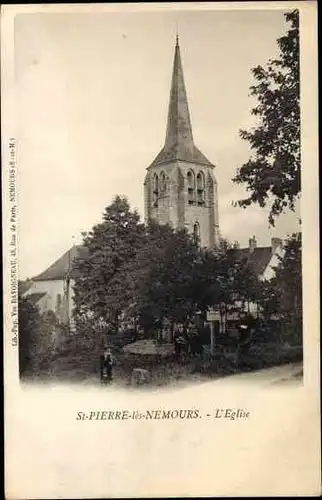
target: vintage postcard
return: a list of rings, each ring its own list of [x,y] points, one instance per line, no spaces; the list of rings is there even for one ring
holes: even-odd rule
[[[321,494],[319,316],[317,2],[275,2],[4,5],[1,11],[2,180],[4,264],[5,491],[7,499],[213,497],[220,496],[313,496]]]

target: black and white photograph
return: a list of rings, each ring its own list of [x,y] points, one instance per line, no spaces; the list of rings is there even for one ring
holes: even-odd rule
[[[303,127],[309,84],[302,85],[302,64],[305,59],[302,26],[307,3],[314,21],[315,2],[270,2],[245,6],[235,3],[235,7],[170,4],[95,6],[48,5],[15,13],[12,27],[11,84],[3,113],[12,113],[14,126],[6,135],[7,175],[3,189],[7,191],[8,231],[8,315],[12,321],[7,342],[15,352],[8,355],[8,364],[14,359],[18,388],[26,397],[32,389],[56,393],[62,388],[100,397],[101,407],[78,406],[74,425],[79,427],[94,420],[129,420],[144,427],[140,420],[192,421],[200,419],[218,421],[244,421],[248,426],[253,414],[246,405],[229,403],[229,387],[263,391],[282,390],[291,397],[306,384],[303,247],[308,249],[307,257],[317,264],[317,248],[305,243],[306,221],[318,216],[303,203],[304,167],[317,179],[317,165],[303,151],[303,142],[309,138]],[[227,405],[220,408],[212,395],[206,414],[189,395],[191,390],[200,397],[209,390],[222,394]],[[189,494],[188,490],[138,489],[138,496]],[[210,491],[208,474],[204,489],[191,491],[202,496],[233,492],[222,483]],[[71,498],[76,490],[57,487],[39,498]],[[186,406],[168,408],[164,400],[185,395]],[[140,398],[154,397],[153,407],[136,409]],[[103,490],[108,497],[123,496],[122,487]],[[281,479],[272,490],[273,496],[284,491]],[[124,406],[126,400],[134,403],[133,412]],[[311,325],[317,326],[318,316],[311,315]],[[237,493],[254,494],[246,486]],[[84,490],[84,498],[97,493]],[[114,394],[121,398],[123,403],[114,402]],[[122,404],[124,409],[110,409]]]

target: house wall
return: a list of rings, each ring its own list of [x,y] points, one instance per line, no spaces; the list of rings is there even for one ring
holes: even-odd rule
[[[276,267],[279,263],[280,262],[279,257],[283,257],[284,253],[283,247],[279,246],[281,247],[276,248],[275,252],[272,255],[268,265],[260,277],[261,280],[268,280],[272,279],[275,275],[275,272],[274,267]]]
[[[31,287],[24,294],[25,297],[31,294],[38,293],[45,293],[46,295],[41,298],[37,303],[40,313],[42,314],[46,311],[50,311],[54,312],[58,320],[63,323],[67,323],[71,318],[73,306],[73,281],[70,282],[69,305],[66,304],[65,287],[65,281],[61,279],[56,280],[36,281],[32,283]],[[60,306],[59,303],[59,295],[60,297]]]

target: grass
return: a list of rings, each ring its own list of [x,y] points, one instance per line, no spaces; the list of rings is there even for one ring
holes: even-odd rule
[[[187,359],[180,364],[172,358],[164,359],[158,359],[152,356],[128,355],[124,354],[120,346],[115,346],[115,355],[116,363],[113,369],[113,377],[119,384],[127,386],[131,383],[132,372],[134,368],[144,368],[150,371],[151,377],[151,385],[162,386],[170,384],[174,382],[226,376],[247,371],[258,370],[292,362],[302,361],[302,347],[274,342],[257,342],[238,360],[235,346],[216,345],[216,354],[212,358],[209,354],[209,350],[205,349],[203,356]],[[99,364],[100,346],[81,340],[74,339],[63,344],[59,350],[50,350],[40,359],[36,360],[26,376],[41,380],[56,380],[79,381],[93,380],[99,382]]]

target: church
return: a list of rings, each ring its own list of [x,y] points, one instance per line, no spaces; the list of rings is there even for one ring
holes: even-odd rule
[[[186,228],[202,247],[214,248],[220,241],[218,206],[218,187],[214,172],[215,167],[197,147],[194,142],[180,51],[178,36],[176,39],[165,142],[163,147],[148,167],[144,182],[144,197],[145,223],[154,220],[162,224],[169,224],[175,229]],[[71,326],[73,303],[73,259],[86,250],[81,246],[74,246],[46,270],[31,280],[24,292],[37,306],[42,314],[49,312],[54,315],[58,323]],[[249,240],[249,248],[239,250],[243,255],[247,255],[259,279],[270,279],[273,267],[277,262],[277,253],[282,249],[282,241],[272,237],[272,247],[258,247],[254,237]]]
[[[218,190],[214,171],[215,167],[196,146],[194,142],[180,52],[179,41],[177,36],[175,49],[166,134],[164,146],[147,169],[144,185],[145,218],[146,222],[153,219],[161,223],[166,223],[177,229],[185,228],[199,240],[201,246],[212,248],[219,242]]]

